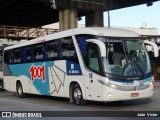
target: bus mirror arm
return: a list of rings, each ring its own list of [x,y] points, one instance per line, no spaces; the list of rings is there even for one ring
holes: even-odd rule
[[[106,48],[105,44],[101,41],[96,39],[88,39],[85,41],[96,44],[96,46],[97,44],[100,50],[101,57],[106,57]]]
[[[154,57],[158,57],[159,55],[159,49],[156,43],[152,42],[148,40],[144,40],[144,43],[152,46],[154,51]]]

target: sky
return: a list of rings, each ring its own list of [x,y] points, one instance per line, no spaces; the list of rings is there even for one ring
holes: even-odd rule
[[[112,26],[119,27],[127,27],[138,28],[142,27],[142,23],[147,23],[147,28],[156,28],[158,29],[158,33],[160,36],[160,1],[156,2],[153,2],[153,5],[148,7],[147,6],[146,4],[130,7],[110,11],[110,24],[112,28]],[[104,25],[107,26],[108,26],[108,16],[107,12],[104,12]],[[79,23],[85,24],[84,23],[84,18],[85,20],[84,16],[83,18]]]

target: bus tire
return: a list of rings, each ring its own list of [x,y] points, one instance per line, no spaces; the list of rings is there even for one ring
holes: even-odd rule
[[[19,98],[24,98],[26,96],[24,92],[23,94],[23,88],[21,83],[19,81],[17,84],[17,94]]]
[[[85,105],[86,104],[86,100],[83,99],[83,96],[82,91],[79,85],[79,83],[78,85],[77,83],[73,85],[72,90],[72,97],[74,104],[79,105]]]

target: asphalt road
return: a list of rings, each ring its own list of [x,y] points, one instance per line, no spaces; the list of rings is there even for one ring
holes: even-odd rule
[[[97,112],[101,111],[105,112],[114,111],[123,111],[123,115],[124,113],[124,111],[142,111],[142,113],[145,111],[149,111],[153,112],[156,111],[160,111],[160,88],[158,87],[154,92],[153,98],[151,99],[133,100],[129,101],[117,102],[109,103],[93,102],[89,101],[86,106],[79,106],[72,104],[74,103],[69,103],[69,100],[67,99],[62,98],[48,97],[32,95],[26,98],[18,98],[18,95],[17,97],[16,93],[5,91],[1,91],[0,94],[0,109],[1,113],[3,111],[37,111],[61,111],[60,114],[63,114],[57,117],[54,117],[54,120],[58,120],[62,119],[69,120],[70,117],[64,118],[63,116],[64,112],[62,111],[74,111],[77,115],[77,111],[79,114],[79,111],[86,111],[86,113],[89,111],[94,111],[94,113],[95,115],[97,110]],[[78,120],[90,120],[88,119],[95,120],[100,120],[98,119],[108,120],[108,118],[104,117],[95,117],[91,115],[92,116],[82,117],[80,116],[75,118]],[[113,120],[121,120],[119,117],[110,117],[109,119]],[[151,117],[147,118],[143,117],[139,118],[135,118],[139,120],[147,119],[151,120]],[[126,120],[129,118],[126,117],[121,119]],[[134,117],[130,118],[129,117],[130,120],[135,119]],[[12,118],[16,120],[22,118]],[[158,118],[154,117],[154,120],[156,119],[158,120]],[[71,116],[72,120],[74,117],[75,116]],[[5,118],[0,118],[0,120],[2,119],[3,120]],[[50,118],[45,118],[46,119],[52,119]],[[45,119],[43,118],[41,118],[41,119]],[[29,118],[32,119],[34,118]]]

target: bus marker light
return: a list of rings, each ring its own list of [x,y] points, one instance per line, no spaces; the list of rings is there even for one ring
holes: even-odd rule
[[[47,40],[43,39],[41,40],[39,40],[35,41],[39,43],[40,42],[45,42]]]
[[[139,95],[139,93],[133,93],[132,92],[131,97],[138,97]]]

